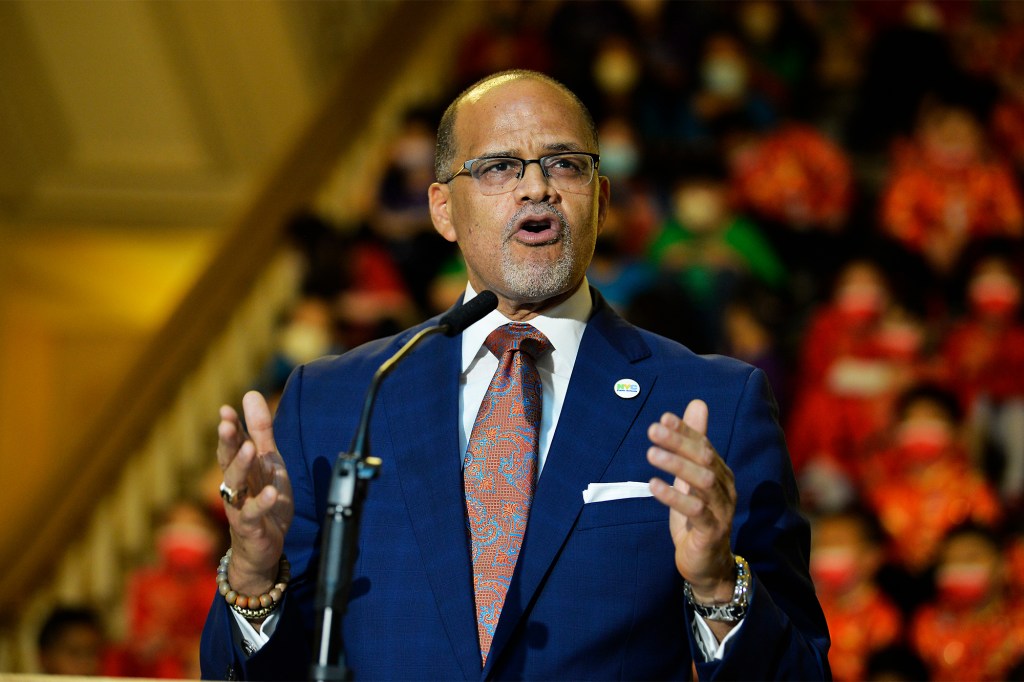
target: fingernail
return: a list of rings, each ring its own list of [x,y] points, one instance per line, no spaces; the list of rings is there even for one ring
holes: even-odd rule
[[[658,448],[650,448],[648,452],[648,456],[652,461],[662,463],[667,462],[669,458],[668,454],[664,451]]]

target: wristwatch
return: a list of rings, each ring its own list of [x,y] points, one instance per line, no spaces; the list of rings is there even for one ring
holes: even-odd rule
[[[713,604],[702,604],[695,599],[689,581],[684,581],[684,595],[696,613],[706,620],[718,622],[733,623],[740,621],[745,617],[747,611],[751,577],[748,563],[744,558],[738,555],[734,555],[736,570],[736,580],[732,599],[729,603]]]

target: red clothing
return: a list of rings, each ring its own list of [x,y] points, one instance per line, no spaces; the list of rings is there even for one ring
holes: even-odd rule
[[[1000,519],[1002,512],[997,496],[982,476],[968,466],[960,453],[952,452],[932,462],[901,471],[896,463],[889,475],[865,487],[864,495],[868,505],[873,509],[891,540],[891,550],[895,559],[914,572],[922,571],[933,560],[943,537],[949,529],[969,521],[991,526]]]
[[[911,643],[931,670],[934,681],[965,681],[1003,680],[1011,667],[1024,656],[1024,615],[1019,607],[1001,604],[990,606],[979,612],[959,612],[937,605],[923,607],[914,618],[911,630]]]
[[[828,657],[833,677],[838,682],[863,680],[865,661],[871,653],[895,642],[901,634],[902,620],[900,612],[890,600],[871,585],[851,598],[840,599],[831,597],[826,593],[819,592],[818,597],[825,615],[832,642]]]
[[[942,355],[951,388],[956,392],[965,408],[971,406],[979,395],[985,395],[998,402],[1008,398],[1024,396],[1024,326],[1017,324],[997,327],[989,326],[976,319],[968,319],[956,325],[949,333],[942,348]]]
[[[992,134],[996,149],[1007,162],[1014,163],[1020,166],[1024,166],[1024,101],[1013,98],[1005,98],[996,105],[993,111],[991,124]]]
[[[791,124],[767,136],[737,158],[733,172],[733,190],[740,205],[766,218],[796,227],[815,226],[838,226],[845,217],[852,199],[852,174],[849,162],[843,150],[808,125]]]
[[[833,306],[826,306],[814,316],[803,342],[799,381],[791,419],[787,425],[786,433],[794,468],[798,473],[809,461],[824,458],[841,469],[855,483],[858,476],[858,460],[864,450],[890,423],[893,405],[903,387],[922,373],[916,348],[903,348],[892,342],[890,329],[878,321],[855,321]],[[840,374],[842,361],[861,363],[852,369],[846,368],[846,374],[859,374],[860,386],[855,389],[844,385]]]
[[[955,239],[963,241],[986,236],[1018,236],[1024,233],[1024,206],[1011,172],[1000,163],[979,162],[954,170],[940,168],[927,162],[923,155],[906,154],[913,159],[897,163],[881,204],[881,218],[884,229],[892,236],[914,251],[927,251],[926,243],[939,239]]]
[[[212,577],[217,567],[202,565],[190,570],[174,570],[158,566],[140,569],[130,580],[127,597],[130,637],[124,648],[123,674],[130,677],[185,678],[193,677],[198,669],[198,646],[209,605],[216,590]]]

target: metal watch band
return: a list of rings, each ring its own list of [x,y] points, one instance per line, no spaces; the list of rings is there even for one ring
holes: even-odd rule
[[[736,580],[732,599],[729,603],[717,604],[702,604],[695,599],[689,582],[684,581],[684,594],[687,600],[696,613],[706,620],[718,622],[734,623],[743,619],[746,615],[750,585],[750,571],[746,560],[738,555],[734,555],[736,570]]]

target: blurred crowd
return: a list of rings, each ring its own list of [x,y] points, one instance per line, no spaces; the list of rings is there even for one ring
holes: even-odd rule
[[[302,298],[281,324],[279,349],[256,385],[273,396],[295,365],[407,327],[450,306],[465,288],[465,269],[456,249],[434,233],[427,209],[438,107],[481,76],[506,68],[540,69],[564,82],[591,107],[601,136],[600,173],[611,178],[613,204],[587,278],[629,320],[701,351],[735,356],[763,369],[771,380],[813,534],[811,570],[832,634],[831,662],[835,679],[1024,680],[1024,324],[1020,312],[1024,276],[1024,3],[1010,1],[865,3],[752,0],[722,3],[639,0],[490,3],[487,20],[459,44],[451,95],[407,113],[391,145],[373,210],[355,225],[337,225],[315,214],[297,216],[290,226],[293,241],[308,259]],[[152,628],[172,626],[180,633],[191,614],[168,611],[191,601],[140,596],[135,660],[156,661]],[[207,580],[199,613],[205,616],[217,556],[211,544]]]

